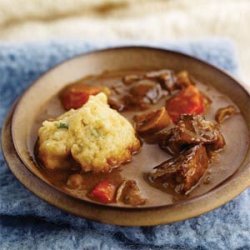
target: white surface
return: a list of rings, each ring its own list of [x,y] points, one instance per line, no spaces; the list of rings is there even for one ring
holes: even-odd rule
[[[56,0],[14,0],[10,1],[6,0],[0,0],[0,40],[5,41],[35,41],[51,39],[79,39],[99,41],[101,40],[124,39],[162,41],[167,40],[192,39],[204,38],[214,36],[221,36],[231,38],[236,44],[240,62],[242,79],[247,82],[250,75],[248,68],[250,61],[250,50],[248,46],[250,39],[250,34],[248,25],[250,22],[250,0],[212,0],[208,1],[204,0],[139,0],[135,1],[131,0],[107,0],[103,1],[99,0],[66,0],[62,1]]]

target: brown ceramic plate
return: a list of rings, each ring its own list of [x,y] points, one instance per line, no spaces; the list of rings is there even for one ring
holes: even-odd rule
[[[250,98],[248,93],[235,79],[218,69],[204,62],[183,54],[165,50],[141,47],[120,48],[103,50],[78,56],[59,65],[49,71],[37,80],[24,94],[19,101],[13,113],[12,121],[7,120],[6,124],[3,130],[3,148],[6,159],[12,171],[25,186],[40,197],[60,208],[79,216],[90,218],[109,223],[124,225],[153,225],[167,223],[192,217],[204,213],[221,205],[233,198],[248,187],[250,180],[249,151],[248,147],[250,122],[250,114],[247,109],[250,103]],[[214,168],[211,185],[202,185],[191,193],[187,199],[176,202],[171,195],[154,188],[143,181],[142,173],[149,170],[156,161],[150,162],[152,157],[147,157],[148,153],[140,156],[140,161],[146,163],[136,168],[132,166],[125,167],[124,175],[136,178],[147,197],[154,197],[151,202],[147,202],[145,206],[134,208],[113,204],[107,206],[97,205],[86,197],[57,188],[40,172],[34,157],[34,147],[37,136],[37,130],[43,119],[62,112],[58,104],[57,93],[67,84],[88,75],[97,75],[107,71],[112,72],[133,70],[137,69],[144,70],[168,68],[178,71],[185,69],[199,81],[205,84],[207,90],[219,100],[221,93],[230,98],[221,100],[221,104],[236,103],[241,113],[225,125],[222,132],[226,133],[227,147],[225,155]],[[154,147],[146,152],[155,152]],[[161,160],[161,155],[156,158]]]

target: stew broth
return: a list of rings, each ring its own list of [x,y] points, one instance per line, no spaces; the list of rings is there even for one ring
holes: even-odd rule
[[[146,199],[146,203],[140,207],[150,207],[168,205],[183,199],[187,199],[201,195],[214,188],[235,173],[243,160],[248,147],[249,141],[248,131],[244,119],[241,114],[238,112],[221,125],[221,130],[226,142],[225,148],[215,156],[209,165],[209,168],[194,189],[187,195],[179,195],[172,191],[152,184],[145,177],[146,173],[150,172],[156,166],[171,157],[171,156],[159,148],[158,144],[149,144],[144,141],[140,152],[132,157],[132,161],[123,165],[109,173],[104,174],[82,173],[84,186],[78,190],[68,188],[66,184],[68,177],[72,174],[78,172],[77,170],[67,171],[58,170],[54,171],[48,170],[39,164],[39,169],[43,176],[53,185],[60,190],[80,199],[95,202],[88,195],[89,191],[99,182],[105,178],[118,185],[124,180],[135,180],[142,194]],[[111,88],[119,86],[119,93],[122,93],[127,90],[122,81],[125,75],[141,75],[146,73],[143,71],[120,71],[118,72],[106,72],[97,76],[89,76],[83,79],[84,83],[98,86],[102,85]],[[211,86],[197,81],[195,81],[196,85],[202,93],[209,97],[212,101],[208,110],[204,116],[209,120],[214,120],[215,113],[220,108],[230,105],[237,107],[228,97],[219,92]],[[33,128],[34,134],[33,142],[37,141],[37,132],[43,121],[50,118],[56,117],[65,112],[61,105],[58,95],[52,98],[42,109]],[[120,113],[133,123],[133,116],[145,112],[142,110],[134,110],[131,108]],[[168,96],[162,93],[162,99],[156,104],[150,105],[148,111],[163,106]],[[107,204],[112,206],[127,207],[131,206],[119,202]]]

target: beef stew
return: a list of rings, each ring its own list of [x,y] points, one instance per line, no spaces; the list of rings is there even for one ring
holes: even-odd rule
[[[109,105],[133,123],[138,137],[142,144],[141,150],[129,163],[125,163],[111,172],[97,173],[78,171],[65,171],[63,180],[58,183],[56,179],[57,172],[49,171],[45,166],[41,166],[41,171],[51,182],[67,192],[83,199],[88,199],[105,204],[120,204],[127,206],[143,206],[156,203],[160,198],[152,198],[153,194],[169,193],[172,198],[176,196],[186,199],[199,194],[199,189],[204,192],[220,181],[213,177],[213,170],[215,165],[219,166],[231,151],[229,143],[233,140],[227,138],[233,125],[227,127],[224,134],[223,124],[219,125],[213,118],[217,110],[223,107],[224,103],[237,109],[235,105],[226,97],[211,87],[196,81],[185,71],[178,73],[166,69],[152,71],[106,72],[98,76],[90,76],[68,86],[59,93],[59,99],[66,110],[77,107],[71,104],[72,97],[69,102],[61,97],[67,95],[67,91],[72,93],[70,86],[92,86],[99,91],[87,93],[83,87],[84,101],[81,105],[85,104],[90,95],[94,95],[103,91],[108,97]],[[212,185],[204,188],[202,180],[208,177],[212,180]],[[145,154],[152,155],[152,161],[145,161]],[[244,131],[244,122],[242,116],[238,122]],[[138,168],[135,175],[132,175],[134,168]],[[106,186],[107,194],[101,192]],[[139,169],[146,162],[147,167]],[[235,115],[240,116],[240,112],[234,112]],[[232,121],[228,123],[236,123],[232,116]],[[60,108],[60,114],[64,109]],[[126,190],[127,194],[121,194]],[[223,147],[227,148],[224,153]],[[206,169],[211,169],[210,173]]]

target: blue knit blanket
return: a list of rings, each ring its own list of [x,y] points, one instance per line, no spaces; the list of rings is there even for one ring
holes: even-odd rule
[[[0,151],[0,249],[135,249],[250,249],[250,190],[247,190],[235,199],[222,207],[196,218],[172,224],[152,227],[122,227],[97,223],[90,220],[78,218],[61,211],[49,205],[24,188],[11,173],[7,167]],[[102,46],[84,42],[60,42],[54,41],[37,44],[0,44],[0,123],[1,125],[7,112],[14,100],[40,75],[48,69],[58,63],[77,54],[97,48],[114,46],[116,44],[102,45]],[[238,71],[232,44],[225,40],[210,40],[208,41],[155,44],[155,46],[177,50],[203,59],[234,74]]]

